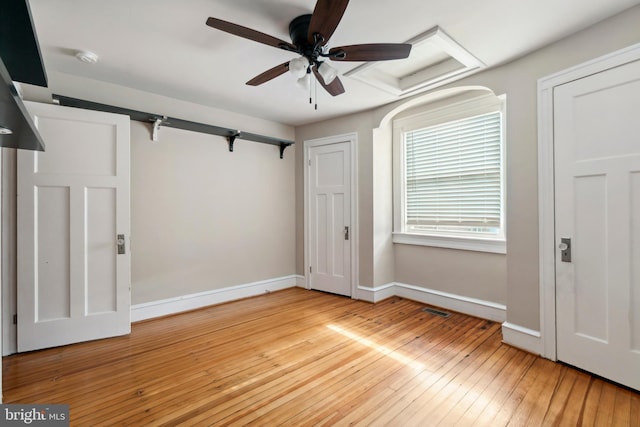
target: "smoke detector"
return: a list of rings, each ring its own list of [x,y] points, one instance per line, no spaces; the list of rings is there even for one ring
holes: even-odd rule
[[[79,61],[90,64],[94,64],[97,63],[99,58],[98,55],[93,52],[89,51],[78,51],[75,55],[75,56]]]

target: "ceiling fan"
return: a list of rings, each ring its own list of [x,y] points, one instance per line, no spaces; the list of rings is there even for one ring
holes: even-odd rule
[[[258,86],[290,71],[298,77],[298,82],[304,86],[309,85],[310,73],[314,74],[317,80],[330,95],[336,96],[346,92],[335,70],[324,59],[330,59],[336,61],[376,61],[408,58],[411,50],[411,44],[388,43],[360,44],[329,48],[327,44],[344,14],[349,0],[317,0],[313,13],[299,16],[291,21],[289,28],[291,43],[246,27],[211,17],[206,22],[207,26],[241,37],[301,55],[302,56],[278,65],[260,74],[247,82],[247,85]]]

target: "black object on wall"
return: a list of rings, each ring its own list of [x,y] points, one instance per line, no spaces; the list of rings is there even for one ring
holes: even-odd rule
[[[0,147],[44,151],[44,144],[27,110],[17,92],[6,69],[0,59]]]
[[[12,80],[33,85],[47,87],[47,78],[29,6],[28,0],[2,0],[0,8],[0,56]]]

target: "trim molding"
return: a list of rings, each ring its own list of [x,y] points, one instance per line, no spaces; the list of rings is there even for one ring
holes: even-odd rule
[[[502,254],[506,254],[506,241],[497,239],[445,236],[395,232],[392,235],[393,243],[415,245],[426,246],[484,252]]]
[[[289,288],[297,286],[300,276],[291,275],[283,277],[265,280],[198,293],[192,294],[161,300],[132,305],[131,308],[131,322],[135,322],[144,320],[173,314],[231,301]]]
[[[397,296],[455,311],[469,315],[486,319],[498,322],[506,322],[506,306],[502,304],[439,291],[401,283],[396,282],[374,288],[358,287],[358,295],[360,299],[374,303],[393,296]]]
[[[357,286],[357,293],[356,297],[357,299],[373,303],[376,303],[391,297],[396,296],[396,291],[394,282],[389,284],[385,285],[374,288],[362,286]]]
[[[510,345],[540,356],[542,346],[541,333],[515,324],[510,323],[505,321],[502,325],[503,342]]]
[[[295,277],[296,283],[295,287],[305,288],[303,289],[308,289],[307,286],[307,280],[305,276],[301,275],[296,275]]]
[[[540,354],[541,344],[541,333],[517,325],[506,322],[506,306],[501,304],[401,283],[394,282],[373,288],[362,286],[357,286],[357,299],[375,303],[391,297],[397,296],[455,311],[469,315],[502,323],[503,342],[535,354]],[[167,299],[134,305],[131,306],[131,321],[135,322],[178,313],[293,287],[306,288],[306,281],[303,275],[291,275],[283,277],[266,280]]]

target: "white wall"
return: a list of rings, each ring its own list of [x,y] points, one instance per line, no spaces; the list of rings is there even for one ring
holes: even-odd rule
[[[229,152],[225,138],[168,128],[160,129],[160,142],[150,142],[148,125],[132,121],[132,303],[136,304],[295,274],[294,258],[294,181],[293,177],[295,148],[286,148],[284,160],[279,159],[279,147],[237,140],[233,152]]]

